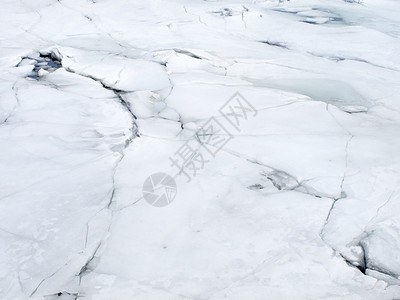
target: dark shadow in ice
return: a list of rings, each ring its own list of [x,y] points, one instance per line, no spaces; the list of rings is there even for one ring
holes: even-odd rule
[[[79,295],[76,293],[62,292],[60,292],[55,294],[43,296],[44,299],[47,300],[74,300],[78,299]]]
[[[339,254],[348,265],[357,269],[362,273],[365,275],[366,273],[366,267],[367,263],[365,254],[365,250],[361,244],[358,244],[354,246],[358,248],[358,253],[351,253],[354,255],[351,257],[349,257],[341,253],[339,253]]]
[[[277,42],[265,40],[264,41],[260,41],[260,43],[266,44],[270,46],[273,46],[285,49],[290,49],[286,45],[280,42]]]
[[[400,242],[398,228],[389,226],[387,227],[378,228],[368,234],[365,238],[360,241],[360,244],[364,250],[365,264],[365,269],[375,271],[375,273],[380,273],[398,280],[400,275],[400,264],[397,258],[398,249]]]
[[[48,52],[50,53],[45,52],[35,56],[34,55],[25,57],[23,57],[21,61],[16,67],[26,64],[33,64],[34,66],[31,74],[26,77],[30,78],[37,80],[40,78],[39,70],[43,70],[47,72],[52,72],[62,67],[60,55],[54,52]]]
[[[316,24],[322,24],[316,21],[317,20],[313,20],[307,19],[309,20],[302,20],[303,23],[312,24],[318,25]]]
[[[197,59],[202,60],[203,58],[195,54],[194,53],[187,50],[175,48],[173,50],[177,53],[181,54]]]

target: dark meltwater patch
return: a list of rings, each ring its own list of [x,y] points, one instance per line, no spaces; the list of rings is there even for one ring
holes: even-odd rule
[[[40,53],[40,54],[36,56],[32,55],[32,56],[23,57],[21,61],[16,67],[27,64],[32,64],[35,66],[34,67],[31,74],[26,77],[31,78],[37,80],[40,78],[39,72],[41,69],[48,72],[52,72],[62,67],[61,61],[61,57],[58,53],[52,52],[48,52],[50,53]]]

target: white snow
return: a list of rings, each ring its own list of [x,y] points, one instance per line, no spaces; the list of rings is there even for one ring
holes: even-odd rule
[[[342,1],[304,0],[277,1],[227,0],[204,1],[172,0],[127,1],[121,0],[3,0],[0,38],[0,299],[84,299],[103,300],[210,299],[400,299],[400,20],[400,2],[393,0]],[[177,196],[169,206],[153,207],[143,198],[142,185],[150,175],[159,172],[170,174],[177,182]],[[231,124],[221,113],[222,108],[238,91],[251,107],[246,118]],[[187,145],[197,151],[195,158],[202,166],[188,178],[170,161]],[[209,135],[203,130],[210,120],[224,129]],[[213,140],[227,141],[217,154]]]

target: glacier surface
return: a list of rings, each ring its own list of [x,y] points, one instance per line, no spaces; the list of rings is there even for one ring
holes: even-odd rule
[[[0,300],[139,299],[147,300],[292,299],[400,299],[400,2],[395,0],[296,0],[284,1],[266,0],[148,0],[3,0],[0,33]],[[151,174],[170,173],[178,189],[168,189],[173,201],[162,207],[154,207],[147,202],[143,184]],[[177,169],[172,158],[189,150],[193,150],[190,162]],[[227,108],[238,108],[242,103],[248,104],[238,115],[225,113]],[[219,130],[209,132],[204,127],[210,123]]]

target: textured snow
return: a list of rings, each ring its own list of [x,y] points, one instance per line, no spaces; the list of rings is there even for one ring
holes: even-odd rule
[[[171,0],[128,1],[122,0],[3,0],[0,38],[0,299],[66,299],[120,300],[193,299],[400,299],[400,20],[400,2],[393,0],[333,1],[311,0],[274,1],[226,0],[205,1]],[[177,173],[169,159],[186,143],[200,138],[196,133],[212,116],[227,127],[232,138],[215,157],[208,156],[205,165],[189,182],[185,175],[174,176],[178,187],[176,199],[168,206],[161,208],[150,206],[142,197],[143,182],[152,174],[162,172],[173,175]],[[219,110],[238,91],[258,111],[235,128],[225,122]],[[199,148],[200,154],[207,155],[205,148]]]

